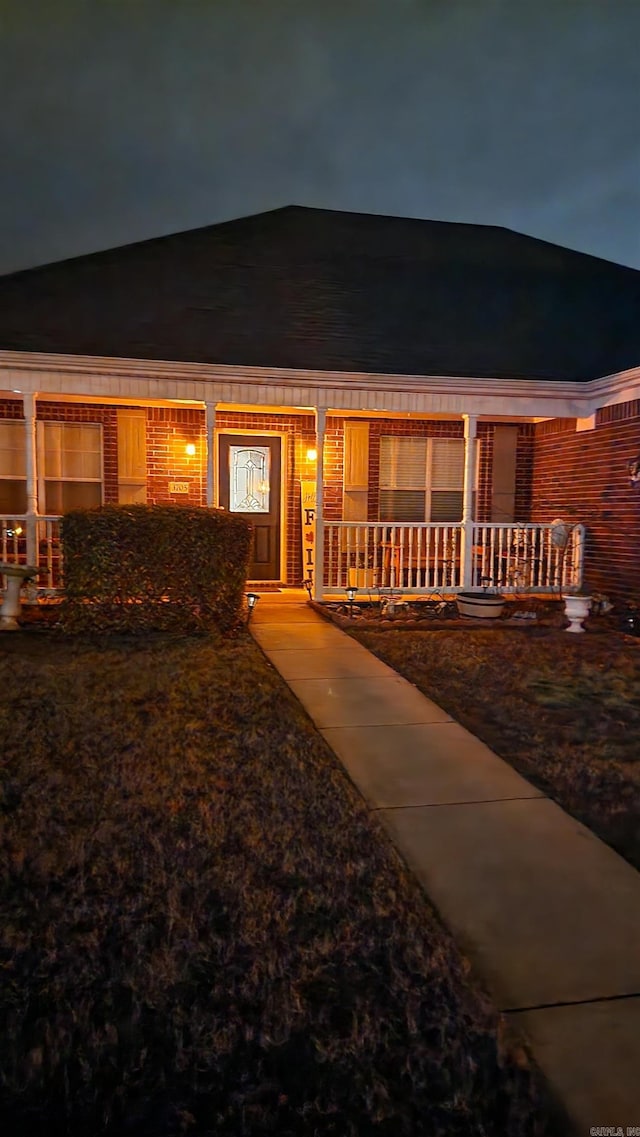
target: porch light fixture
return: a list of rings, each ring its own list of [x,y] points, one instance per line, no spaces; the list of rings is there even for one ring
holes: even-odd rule
[[[188,443],[185,447],[185,452],[188,456],[193,457],[196,453],[196,447],[194,443]]]
[[[317,459],[317,448],[309,448],[306,452],[306,457],[309,462],[315,462]]]
[[[258,594],[253,592],[251,592],[246,594],[247,603],[248,607],[248,621],[251,617],[252,612],[260,598]]]
[[[635,459],[631,459],[627,464],[627,469],[631,486],[640,485],[640,453]]]
[[[349,586],[346,591],[349,602],[350,608],[350,618],[353,618],[353,611],[354,599],[356,594],[358,590],[356,586]]]

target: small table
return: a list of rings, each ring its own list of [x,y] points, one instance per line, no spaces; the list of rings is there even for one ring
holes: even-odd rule
[[[0,575],[4,575],[8,579],[3,601],[0,605],[0,631],[14,631],[19,629],[17,618],[20,614],[20,590],[26,580],[35,576],[39,571],[37,567],[0,562]]]

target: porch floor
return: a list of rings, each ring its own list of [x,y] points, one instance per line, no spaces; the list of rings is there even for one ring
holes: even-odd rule
[[[355,641],[313,611],[300,591],[263,595],[249,624],[255,639],[304,706],[451,929],[495,1002],[525,1039],[534,1058],[579,1134],[592,1127],[640,1125],[640,874],[420,692]]]

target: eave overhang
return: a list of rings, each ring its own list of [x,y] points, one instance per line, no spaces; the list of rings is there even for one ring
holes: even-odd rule
[[[251,406],[277,406],[300,409],[319,408],[345,413],[354,412],[454,415],[468,414],[544,418],[566,417],[587,418],[599,407],[640,398],[640,367],[583,383],[520,379],[499,379],[264,368],[83,356],[0,351],[0,390],[3,394],[36,392],[43,396],[83,396],[94,402],[102,398],[138,402],[161,401]]]

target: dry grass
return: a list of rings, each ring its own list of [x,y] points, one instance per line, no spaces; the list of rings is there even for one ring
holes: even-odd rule
[[[298,705],[248,637],[109,639],[93,644],[33,630],[0,641],[2,772],[0,804],[3,921],[0,934],[0,1112],[6,1132],[36,1135],[135,1134],[139,1137],[170,1135],[419,1135],[532,1137],[549,1132],[531,1074],[521,1056],[506,1053],[496,1013],[473,987],[455,946]]]
[[[609,631],[576,636],[552,629],[493,629],[424,632],[357,632],[355,637],[421,689],[528,778],[640,869],[640,642]]]

